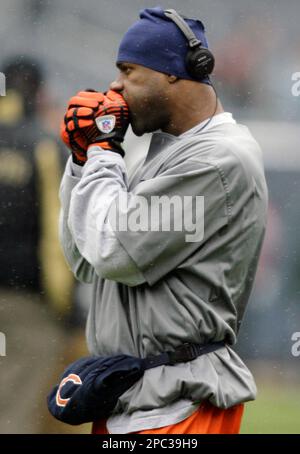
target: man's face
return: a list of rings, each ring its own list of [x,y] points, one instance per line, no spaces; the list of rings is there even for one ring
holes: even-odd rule
[[[131,124],[133,132],[138,136],[161,129],[170,121],[170,105],[168,97],[168,90],[169,86],[166,75],[137,64],[125,63],[116,64],[120,71],[118,78],[110,84],[110,89],[117,91],[123,96],[129,107],[131,118]]]

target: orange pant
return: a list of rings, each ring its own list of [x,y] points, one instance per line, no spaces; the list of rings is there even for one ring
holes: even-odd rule
[[[176,424],[154,429],[144,430],[137,432],[131,432],[138,434],[237,434],[239,433],[241,421],[243,413],[244,405],[240,404],[225,410],[213,406],[207,402],[203,402],[200,406],[193,414],[184,420]],[[94,423],[92,433],[95,434],[109,434],[106,428],[106,420],[102,420]]]

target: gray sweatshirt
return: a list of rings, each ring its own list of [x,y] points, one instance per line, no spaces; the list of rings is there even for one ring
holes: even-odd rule
[[[121,353],[142,357],[173,349],[185,342],[207,343],[224,340],[228,346],[189,362],[170,366],[162,366],[146,371],[143,377],[121,396],[112,416],[106,421],[109,433],[124,433],[160,427],[181,421],[194,412],[204,400],[222,409],[256,398],[256,388],[252,375],[237,354],[232,350],[252,288],[266,225],[267,213],[267,189],[264,174],[261,150],[246,126],[237,124],[227,112],[216,116],[203,131],[200,124],[178,137],[159,132],[153,134],[146,159],[136,173],[128,179],[124,160],[117,154],[94,146],[89,149],[87,162],[82,169],[68,161],[61,185],[60,196],[61,204],[60,239],[68,264],[79,281],[91,283],[93,290],[87,325],[87,339],[91,355],[113,355]],[[137,216],[144,201],[149,206],[162,196],[174,201],[187,200],[194,211],[196,225],[200,226],[197,238],[189,239],[190,227],[184,223],[181,229],[163,229],[167,208],[156,221],[156,228],[137,229]]]

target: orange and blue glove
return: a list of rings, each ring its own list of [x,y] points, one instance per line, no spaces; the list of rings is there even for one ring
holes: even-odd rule
[[[73,162],[80,165],[84,165],[87,159],[87,151],[89,146],[93,144],[99,145],[103,149],[119,153],[123,158],[125,154],[121,144],[123,141],[130,122],[128,105],[120,94],[111,90],[106,93],[104,93],[89,90],[80,92],[75,96],[71,98],[68,105],[67,112],[61,126],[61,137],[65,144],[71,149],[72,153]]]

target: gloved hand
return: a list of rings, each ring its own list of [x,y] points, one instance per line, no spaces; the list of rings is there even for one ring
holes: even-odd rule
[[[87,158],[86,155],[88,147],[92,144],[99,144],[101,148],[110,150],[118,153],[124,157],[124,151],[121,146],[126,132],[129,125],[129,109],[123,97],[118,93],[111,90],[104,94],[99,92],[89,91],[80,92],[74,97],[70,99],[67,112],[61,127],[61,138],[72,151],[73,161],[80,165],[84,165]]]
[[[71,150],[73,162],[83,166],[87,159],[87,149],[90,143],[87,136],[88,129],[93,122],[94,114],[99,109],[99,105],[103,103],[104,99],[103,93],[85,91],[87,92],[80,92],[75,96],[71,98],[68,104],[67,112],[61,124],[61,138],[66,145]]]

